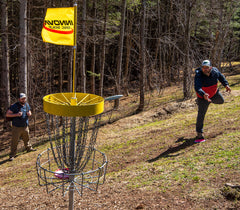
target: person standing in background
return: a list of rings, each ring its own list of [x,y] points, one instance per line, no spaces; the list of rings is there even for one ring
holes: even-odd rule
[[[20,93],[19,97],[19,101],[10,106],[10,107],[6,114],[6,117],[12,118],[12,132],[11,151],[9,156],[9,160],[12,161],[16,156],[18,143],[20,136],[23,139],[25,148],[26,148],[27,152],[36,151],[36,149],[33,149],[31,143],[30,144],[29,131],[29,123],[28,118],[32,115],[29,104],[27,103],[27,99],[26,94],[22,93]]]

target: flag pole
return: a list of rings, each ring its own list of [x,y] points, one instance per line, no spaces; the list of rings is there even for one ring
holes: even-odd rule
[[[76,70],[76,59],[77,43],[77,4],[75,1],[74,6],[74,38],[73,55],[73,68],[72,89],[73,97],[71,99],[71,105],[77,105],[77,101],[76,94],[75,86],[76,78],[75,80]]]
[[[74,97],[76,97],[75,84],[76,64],[76,59],[77,43],[77,4],[75,1],[74,6],[74,39],[73,54],[73,81],[72,86],[73,84],[72,90],[74,94]]]

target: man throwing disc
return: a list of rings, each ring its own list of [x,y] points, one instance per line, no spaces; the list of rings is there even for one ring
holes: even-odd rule
[[[210,61],[205,59],[202,63],[201,67],[197,68],[196,71],[194,85],[197,96],[198,112],[196,124],[196,128],[197,136],[195,142],[197,143],[204,142],[205,140],[203,136],[203,124],[206,112],[210,103],[218,104],[222,104],[224,103],[224,99],[218,88],[218,82],[219,80],[224,87],[225,87],[227,92],[231,92],[231,89],[228,82],[224,76],[216,67],[212,67]]]

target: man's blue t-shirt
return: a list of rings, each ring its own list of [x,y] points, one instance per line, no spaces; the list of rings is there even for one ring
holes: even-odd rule
[[[12,121],[12,125],[18,127],[24,127],[28,126],[28,118],[27,113],[30,109],[30,107],[28,103],[24,104],[23,106],[18,102],[14,104],[10,107],[10,111],[12,111],[15,115],[15,113],[22,112],[22,116],[18,117],[14,117]]]

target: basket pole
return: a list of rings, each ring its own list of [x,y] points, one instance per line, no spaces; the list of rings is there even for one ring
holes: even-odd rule
[[[73,97],[76,101],[75,81],[76,63],[77,40],[76,42],[77,35],[77,3],[75,0],[74,7],[74,38],[73,57],[73,84],[72,91],[74,95],[73,96]],[[73,133],[72,137],[70,141],[70,154],[71,158],[70,165],[70,173],[76,172],[75,171],[75,133],[76,119],[74,116],[72,119],[72,129],[74,130]],[[74,175],[71,175],[69,178],[71,182],[69,190],[69,210],[74,210]]]

